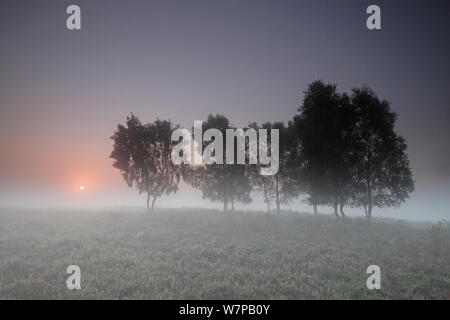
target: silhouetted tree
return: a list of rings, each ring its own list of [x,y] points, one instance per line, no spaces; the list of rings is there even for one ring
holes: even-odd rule
[[[164,194],[169,194],[178,190],[178,185],[181,175],[181,167],[173,164],[171,160],[171,152],[173,145],[171,138],[172,131],[176,129],[170,121],[156,119],[153,123],[142,124],[134,114],[126,119],[126,126],[118,125],[117,130],[111,138],[114,142],[113,150],[110,156],[114,161],[113,166],[120,170],[129,187],[135,185],[140,193],[147,192],[147,212],[153,212],[156,199]],[[150,210],[150,200],[152,201]]]
[[[354,135],[355,115],[347,95],[338,93],[336,85],[332,84],[326,84],[321,81],[315,81],[309,85],[305,93],[303,103],[294,119],[294,123],[297,134],[297,150],[294,155],[298,161],[293,165],[297,167],[299,184],[309,196],[308,201],[313,205],[315,213],[317,205],[331,205],[334,209],[335,215],[339,218],[338,207],[342,216],[345,216],[343,208],[348,202],[352,183],[352,174],[353,162],[356,161],[352,151]]]
[[[289,181],[291,181],[290,173],[288,166],[288,159],[292,141],[290,134],[293,131],[282,122],[267,122],[262,124],[261,129],[266,129],[268,138],[266,142],[262,139],[258,139],[259,144],[264,143],[267,150],[271,150],[271,130],[276,129],[279,133],[279,169],[277,173],[273,175],[261,175],[260,170],[262,166],[260,165],[259,160],[257,165],[249,166],[248,168],[251,181],[256,190],[262,193],[269,213],[271,211],[270,204],[274,202],[278,215],[280,212],[280,207],[282,203],[286,203],[297,195],[291,188],[295,185]],[[256,130],[260,129],[256,123],[251,123],[249,127]]]
[[[275,199],[275,189],[276,185],[274,176],[266,176],[260,174],[261,165],[259,163],[253,166],[248,166],[248,175],[252,186],[252,190],[255,189],[255,191],[260,192],[262,195],[267,207],[267,212],[270,213],[271,211],[271,204]]]
[[[358,159],[354,175],[353,204],[364,207],[367,218],[371,219],[373,207],[382,207],[397,206],[406,200],[414,189],[414,183],[406,151],[407,147],[404,138],[396,133],[394,128],[397,117],[396,113],[392,112],[388,101],[379,99],[375,93],[368,87],[354,89],[351,98],[352,104],[357,113],[357,122],[355,134],[356,140],[354,151]]]
[[[226,129],[232,129],[228,119],[222,115],[212,115],[210,114],[202,126],[202,134],[209,129],[217,129],[220,133],[222,138],[216,141],[222,144],[223,156],[221,165],[216,163],[205,165],[192,165],[184,168],[183,173],[183,180],[193,187],[202,191],[202,198],[214,201],[222,201],[225,212],[230,204],[233,211],[236,202],[247,203],[251,202],[250,191],[251,193],[251,186],[246,165],[226,164]],[[218,137],[214,137],[211,141],[204,141],[202,146],[196,150],[203,155],[203,149]],[[236,158],[237,154],[235,145],[234,157]],[[215,154],[216,160],[218,160],[218,155]]]

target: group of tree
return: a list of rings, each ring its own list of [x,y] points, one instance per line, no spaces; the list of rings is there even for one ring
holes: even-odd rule
[[[316,214],[318,206],[332,206],[336,217],[345,217],[344,207],[363,207],[367,218],[371,219],[373,207],[399,206],[415,188],[406,151],[406,140],[395,132],[396,113],[391,110],[389,101],[381,100],[369,87],[355,88],[350,94],[338,92],[337,85],[316,81],[308,85],[303,101],[292,120],[286,122],[267,122],[260,125],[249,121],[248,128],[279,129],[279,171],[273,175],[260,175],[260,163],[239,165],[226,163],[224,151],[222,164],[196,165],[174,165],[170,158],[174,144],[171,140],[171,133],[178,127],[170,121],[157,120],[143,125],[135,115],[127,117],[126,127],[120,124],[112,137],[114,145],[111,157],[114,161],[113,166],[119,169],[128,185],[137,187],[138,191],[147,193],[147,209],[152,211],[156,199],[164,194],[169,194],[178,190],[178,185],[181,180],[202,192],[202,198],[222,202],[224,210],[234,210],[235,203],[250,203],[252,192],[260,192],[270,213],[273,204],[279,214],[281,205],[304,195]],[[225,129],[233,129],[229,119],[222,115],[209,115],[202,127],[203,132],[213,127],[225,134]],[[203,142],[203,146],[196,146],[202,151],[210,142]]]

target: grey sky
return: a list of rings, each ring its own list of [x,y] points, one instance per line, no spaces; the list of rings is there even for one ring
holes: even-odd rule
[[[342,91],[366,84],[392,103],[393,108],[399,115],[397,129],[407,140],[417,188],[410,203],[438,203],[443,216],[448,209],[450,185],[450,91],[449,34],[450,26],[448,1],[286,1],[205,1],[8,1],[2,1],[0,9],[0,145],[3,157],[0,161],[0,189],[2,202],[8,200],[11,194],[27,190],[60,188],[58,181],[65,176],[65,156],[85,158],[79,163],[91,163],[88,172],[104,166],[109,167],[98,178],[106,181],[101,188],[105,190],[123,190],[127,188],[110,165],[108,155],[111,149],[110,135],[131,111],[147,122],[157,117],[168,118],[187,127],[195,120],[205,119],[207,113],[224,113],[237,125],[245,125],[248,121],[289,120],[295,113],[307,84],[317,79],[335,82]],[[65,29],[66,6],[77,3],[82,9],[82,31],[69,31]],[[365,28],[366,9],[369,4],[378,4],[382,11],[382,31],[370,31]]]

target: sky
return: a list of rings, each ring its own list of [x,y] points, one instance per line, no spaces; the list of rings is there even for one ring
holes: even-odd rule
[[[416,186],[410,200],[399,209],[377,211],[385,216],[427,220],[450,219],[450,66],[449,57],[450,5],[448,1],[378,1],[350,0],[342,1],[310,0],[259,1],[255,0],[125,1],[100,0],[92,1],[43,1],[5,0],[0,6],[0,206],[111,206],[144,205],[144,198],[128,187],[108,157],[113,147],[110,138],[117,126],[132,112],[146,122],[166,118],[190,129],[194,120],[203,120],[210,113],[225,114],[235,126],[244,126],[250,121],[287,121],[295,115],[308,83],[318,79],[336,83],[341,91],[349,91],[354,87],[368,85],[381,97],[391,102],[393,110],[399,114],[396,130],[406,138]],[[176,195],[161,200],[161,206],[215,205],[200,201],[201,195],[185,187]],[[81,7],[81,30],[66,30],[66,9],[72,3]],[[371,3],[381,7],[381,30],[368,30],[366,9]],[[296,201],[288,208],[311,210]],[[253,205],[240,208],[265,208],[256,201]],[[85,185],[85,190],[80,192],[79,185]]]

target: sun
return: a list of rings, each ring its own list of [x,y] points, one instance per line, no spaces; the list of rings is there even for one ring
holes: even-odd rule
[[[82,191],[86,188],[82,185],[79,187],[80,191]]]

